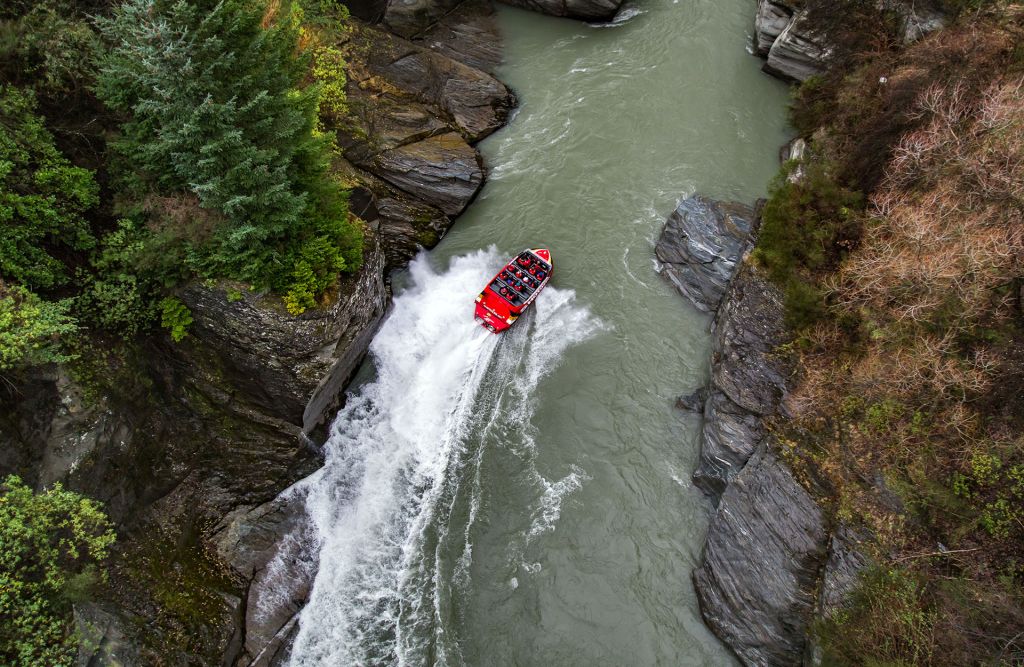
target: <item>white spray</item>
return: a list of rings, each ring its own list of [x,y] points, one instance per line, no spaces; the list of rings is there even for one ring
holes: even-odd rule
[[[413,628],[430,625],[439,613],[436,601],[424,605],[424,590],[434,597],[449,584],[435,580],[425,586],[417,580],[426,575],[418,550],[429,526],[445,532],[445,505],[466,472],[466,443],[471,430],[489,422],[492,410],[508,381],[486,382],[485,378],[517,373],[516,391],[529,393],[568,347],[595,332],[598,324],[574,302],[573,292],[547,288],[530,314],[503,336],[495,336],[473,322],[472,299],[502,260],[494,249],[453,259],[448,272],[436,273],[423,255],[410,265],[411,285],[395,299],[393,311],[370,347],[378,376],[352,394],[337,418],[326,446],[325,466],[291,491],[305,494],[305,506],[319,556],[318,571],[291,654],[292,666],[407,663],[418,645]],[[450,662],[440,641],[434,659],[441,664]],[[557,518],[548,507],[540,511],[548,520]],[[519,413],[515,421],[527,423],[530,415]],[[469,472],[469,485],[478,483]]]

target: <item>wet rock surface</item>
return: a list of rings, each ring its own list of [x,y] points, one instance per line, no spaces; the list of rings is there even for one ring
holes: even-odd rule
[[[501,0],[507,4],[555,16],[579,19],[589,21],[606,21],[613,18],[621,6],[623,0]]]
[[[757,55],[767,57],[775,41],[789,24],[795,12],[795,5],[791,2],[780,0],[759,0],[755,21],[755,44]]]
[[[732,202],[719,202],[696,195],[680,201],[666,222],[655,249],[656,256],[662,266],[661,271],[694,306],[705,312],[717,310],[742,255],[751,243],[755,216],[752,207]]]
[[[787,80],[802,81],[826,71],[829,50],[820,37],[815,34],[804,11],[799,11],[794,14],[785,28],[774,41],[768,52],[764,70],[771,74]]]
[[[722,638],[746,665],[798,665],[805,650],[805,635],[815,602],[814,591],[827,540],[826,527],[821,509],[767,446],[753,456],[744,469],[728,486],[710,526],[701,564],[693,576],[703,617],[715,634]]]
[[[781,293],[753,266],[744,263],[732,281],[713,323],[713,331],[710,390],[703,412],[704,416],[699,464],[693,476],[696,485],[715,497],[721,494],[727,484],[741,470],[764,436],[763,419],[776,413],[786,393],[787,382],[792,371],[790,360],[777,350],[787,339]]]
[[[287,651],[298,616],[308,597],[315,573],[313,564],[309,558],[309,537],[304,531],[303,497],[300,493],[280,497],[257,507],[240,507],[225,517],[215,529],[212,538],[217,552],[246,582],[243,613],[244,622],[237,664],[276,665]]]

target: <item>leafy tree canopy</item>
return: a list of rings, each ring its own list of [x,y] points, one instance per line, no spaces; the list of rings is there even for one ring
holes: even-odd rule
[[[9,476],[0,487],[0,619],[0,663],[22,667],[53,667],[74,664],[76,645],[70,626],[71,603],[84,598],[90,585],[106,577],[100,569],[115,538],[111,525],[98,503],[56,485],[47,491],[35,493],[16,476]]]
[[[0,278],[12,280],[34,289],[48,289],[64,283],[70,278],[61,256],[68,251],[87,250],[96,244],[85,216],[86,212],[98,204],[98,187],[90,170],[74,166],[55,148],[52,135],[45,128],[43,119],[36,115],[33,94],[10,86],[0,87]]]

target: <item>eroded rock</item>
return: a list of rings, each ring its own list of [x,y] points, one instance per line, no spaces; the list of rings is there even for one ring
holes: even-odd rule
[[[780,290],[750,264],[745,264],[737,274],[715,318],[712,360],[712,386],[742,408],[760,416],[774,415],[785,394],[789,368],[788,360],[777,350],[787,339],[784,317],[783,297]]]
[[[321,422],[334,402],[341,387],[356,370],[385,311],[389,296],[383,274],[383,255],[375,236],[371,234],[367,238],[363,270],[343,279],[336,298],[329,307],[313,309],[299,316],[289,315],[279,297],[257,294],[238,286],[226,284],[211,288],[197,282],[181,291],[180,298],[191,309],[194,321],[189,343],[182,347],[182,352],[197,368],[206,369],[201,383],[216,394],[218,383],[268,416],[299,425],[307,434]],[[218,369],[211,377],[210,369]]]
[[[694,582],[704,619],[746,665],[798,665],[805,650],[805,634],[815,601],[814,593],[818,570],[824,557],[827,534],[822,510],[769,448],[756,454],[726,489],[710,525],[700,567],[695,571]]]
[[[554,16],[572,18],[588,21],[606,21],[613,18],[623,3],[623,0],[501,0],[507,4]]]
[[[717,310],[736,269],[737,263],[751,242],[755,217],[752,207],[733,202],[719,202],[696,195],[680,201],[668,219],[655,248],[656,255],[662,266],[661,271],[694,306],[705,312]]]
[[[774,42],[789,24],[795,12],[795,6],[788,0],[759,0],[755,22],[755,47],[758,55],[767,57]]]
[[[764,68],[766,72],[784,79],[802,81],[825,71],[829,49],[814,32],[804,11],[799,11],[793,16],[788,24],[775,40],[770,48]]]

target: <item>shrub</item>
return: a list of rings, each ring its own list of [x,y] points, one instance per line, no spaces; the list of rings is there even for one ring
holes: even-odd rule
[[[188,328],[193,322],[191,311],[186,305],[176,298],[172,297],[166,297],[160,301],[159,305],[161,312],[161,327],[169,329],[172,340],[179,343],[188,333]]]
[[[899,568],[876,567],[867,569],[853,594],[848,607],[836,613],[816,629],[826,654],[826,664],[882,664],[899,665],[930,664],[935,651],[935,628],[937,616],[927,603],[924,584],[915,573]]]
[[[68,313],[71,304],[67,301],[52,302],[44,300],[22,287],[6,287],[0,280],[0,371],[41,364],[65,362],[71,358],[62,347],[61,338],[69,336],[77,331],[76,323]]]
[[[71,165],[56,149],[52,136],[45,128],[43,119],[36,115],[33,94],[4,85],[0,89],[0,278],[16,281],[32,289],[49,288],[68,282],[69,274],[63,259],[67,252],[87,250],[95,245],[95,239],[84,215],[98,203],[98,188],[91,171]]]
[[[762,212],[762,221],[754,257],[767,271],[769,278],[782,287],[786,296],[787,315],[791,325],[801,328],[809,325],[824,313],[823,292],[813,284],[813,278],[820,270],[835,267],[856,242],[860,235],[862,195],[835,182],[829,166],[817,160],[805,164],[803,178],[793,180],[789,177],[796,164],[786,165],[771,187],[769,199]]]
[[[75,639],[70,629],[71,604],[86,595],[91,585],[107,578],[102,566],[115,539],[111,525],[98,503],[62,488],[59,483],[45,492],[35,493],[16,476],[9,476],[0,487],[0,609],[5,621],[0,624],[0,660],[4,664],[21,667],[55,667],[75,664]]]
[[[320,83],[318,112],[321,116],[336,121],[342,118],[347,112],[347,101],[345,89],[347,81],[345,70],[345,61],[340,51],[334,47],[320,46],[313,51],[312,77]]]

